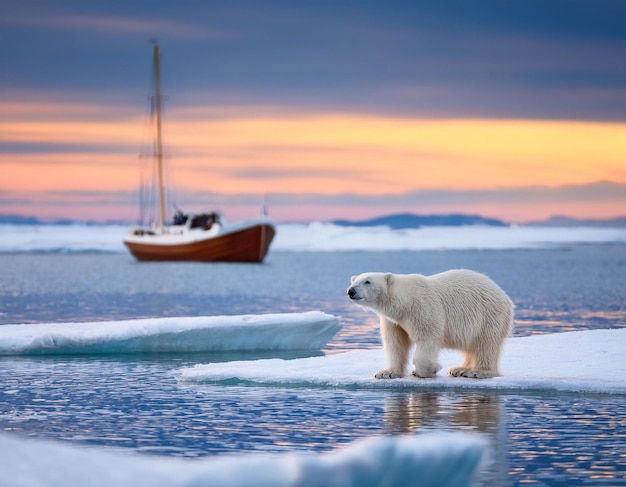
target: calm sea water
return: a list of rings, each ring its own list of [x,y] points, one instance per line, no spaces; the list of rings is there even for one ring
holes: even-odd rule
[[[26,358],[0,358],[0,429],[22,435],[152,454],[194,457],[265,451],[329,451],[365,436],[460,430],[477,432],[489,439],[488,457],[476,485],[626,485],[626,397],[588,394],[502,394],[491,392],[433,392],[361,391],[225,386],[180,386],[172,372],[183,366],[214,361],[257,358],[261,355],[197,354],[193,355]],[[375,316],[350,303],[344,295],[350,276],[367,270],[430,273],[463,267],[487,273],[507,291],[517,306],[516,335],[626,326],[626,245],[573,245],[566,248],[519,251],[371,252],[306,253],[302,252],[272,252],[264,265],[175,263],[136,263],[126,254],[0,254],[0,324],[37,322],[114,320],[140,317],[292,312],[320,310],[339,315],[345,326],[323,353],[330,353],[381,346]]]

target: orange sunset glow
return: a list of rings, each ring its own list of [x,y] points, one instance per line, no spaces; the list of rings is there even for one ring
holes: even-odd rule
[[[153,44],[159,44],[168,206],[192,210],[219,209],[227,220],[256,216],[265,203],[276,222],[368,218],[397,212],[478,214],[521,224],[561,216],[582,219],[608,219],[626,215],[626,108],[625,73],[626,43],[619,3],[504,3],[497,6],[484,2],[461,7],[443,2],[244,2],[239,6],[218,2],[172,4],[158,1],[152,6],[127,1],[123,7],[93,1],[83,5],[13,2],[0,13],[4,49],[0,82],[0,215],[60,219],[135,222],[139,214],[140,186],[151,180],[154,139],[148,102],[156,90]]]
[[[480,191],[491,188],[514,188],[532,186],[558,187],[606,181],[626,183],[624,156],[625,127],[621,123],[554,121],[470,119],[433,120],[368,116],[355,114],[258,114],[242,115],[242,109],[222,110],[220,119],[208,109],[204,118],[196,106],[190,118],[185,109],[172,110],[167,116],[166,141],[170,173],[180,192],[187,190],[231,194],[270,195],[292,193],[380,195],[439,189]],[[3,156],[0,190],[12,194],[136,191],[139,179],[138,156],[146,126],[141,118],[129,116],[128,111],[120,109],[118,119],[111,118],[111,107],[95,108],[68,105],[38,112],[36,105],[23,104],[0,107],[4,111],[10,111],[18,121],[0,121],[0,141],[4,143],[43,144],[54,149],[49,153],[10,153]],[[544,216],[545,208],[527,200],[514,212],[517,218],[530,219]],[[605,202],[588,208],[584,213],[588,217],[621,214],[624,210]],[[510,210],[482,204],[472,210],[495,216],[513,215]],[[128,208],[114,215],[108,206],[97,213],[100,218],[132,218],[134,208]],[[460,210],[452,205],[439,204],[441,210]],[[286,207],[281,213],[283,218],[295,218]],[[21,210],[17,203],[9,212]],[[327,216],[338,209],[329,209]]]

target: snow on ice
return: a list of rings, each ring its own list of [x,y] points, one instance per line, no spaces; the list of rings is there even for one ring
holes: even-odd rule
[[[380,380],[373,378],[375,372],[384,367],[384,357],[382,349],[348,352],[332,355],[291,360],[271,359],[256,361],[254,368],[245,362],[202,364],[178,370],[179,381],[187,383],[240,383],[289,387],[402,388],[410,389],[479,388],[505,390],[561,391],[599,393],[626,394],[626,357],[623,352],[626,341],[626,329],[614,329],[573,332],[511,338],[507,340],[501,362],[501,377],[482,380],[449,377],[444,375],[449,368],[462,362],[461,352],[444,350],[441,354],[439,362],[444,366],[438,377],[431,379],[418,379],[411,376],[402,379]]]
[[[357,441],[336,452],[323,454],[303,453],[242,455],[196,460],[167,457],[150,457],[25,439],[4,434],[0,436],[0,485],[19,487],[113,486],[120,487],[165,487],[210,485],[224,487],[246,486],[263,487],[301,486],[305,487],[360,487],[417,485],[436,485],[442,487],[461,487],[469,485],[472,474],[478,465],[484,448],[482,441],[476,436],[461,433],[449,434],[440,433],[419,436],[385,437]]]
[[[271,251],[327,251],[434,250],[535,248],[572,243],[585,243],[626,242],[626,228],[544,227],[520,226],[501,227],[481,226],[441,227],[426,227],[415,229],[393,230],[387,227],[348,227],[326,223],[280,224]],[[0,252],[111,252],[126,253],[122,240],[129,228],[121,225],[14,225],[2,224],[0,228]]]
[[[301,350],[320,350],[335,334],[340,328],[338,318],[319,311],[310,312],[254,315],[141,319],[107,322],[0,325],[0,355],[31,354],[29,355],[79,353],[84,354],[162,352]]]
[[[576,227],[560,228],[521,226],[497,227],[476,225],[472,226],[444,227],[425,227],[413,229],[392,230],[386,226],[374,227],[350,227],[334,225],[329,223],[312,223],[307,225],[303,224],[280,225],[272,250],[320,251],[372,251],[395,250],[448,250],[537,248],[568,243],[626,242],[626,229],[602,228],[580,228]]]

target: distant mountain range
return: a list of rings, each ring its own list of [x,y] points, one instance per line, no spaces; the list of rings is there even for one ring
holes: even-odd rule
[[[387,226],[392,229],[403,229],[418,228],[428,226],[467,226],[472,225],[501,226],[507,226],[511,223],[497,219],[484,217],[477,215],[451,214],[437,215],[419,215],[407,213],[389,215],[365,220],[331,220],[333,224],[343,226],[369,227],[374,226]],[[622,228],[626,227],[626,217],[593,220],[589,219],[577,219],[561,216],[555,216],[546,220],[523,223],[527,226],[573,227],[578,226],[591,227]],[[0,224],[32,225],[43,224],[69,225],[74,224],[99,225],[106,224],[130,225],[131,223],[117,220],[113,220],[105,222],[81,221],[66,219],[60,219],[52,221],[43,221],[33,217],[26,217],[18,215],[0,215]]]
[[[419,228],[425,226],[457,226],[478,225],[501,226],[507,226],[508,224],[498,219],[486,218],[475,215],[452,214],[446,215],[418,215],[407,213],[402,214],[396,214],[365,220],[356,221],[344,220],[333,220],[332,223],[337,225],[346,226],[368,227],[371,226],[386,226],[392,229],[400,229]]]
[[[26,224],[30,225],[42,223],[36,218],[34,217],[25,217],[17,215],[0,215],[0,224]]]
[[[512,224],[498,219],[487,218],[477,215],[450,214],[444,215],[418,215],[406,213],[404,214],[396,214],[364,220],[334,220],[330,223],[343,226],[357,226],[361,227],[374,226],[387,226],[393,229],[403,229],[418,228],[426,226],[462,226],[475,225],[498,226],[507,226]],[[560,216],[555,216],[543,221],[529,222],[523,224],[528,226],[572,227],[576,226],[621,228],[626,227],[626,217],[599,220],[577,219]]]

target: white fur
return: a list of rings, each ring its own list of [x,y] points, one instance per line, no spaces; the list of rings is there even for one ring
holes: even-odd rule
[[[504,341],[512,331],[514,305],[504,291],[485,275],[469,270],[451,270],[431,276],[417,274],[366,273],[353,277],[348,292],[349,297],[358,304],[374,310],[379,316],[386,366],[374,376],[381,379],[404,377],[408,363],[411,347],[415,344],[413,360],[414,369],[413,374],[418,377],[433,377],[441,368],[437,360],[441,348],[459,349],[465,353],[465,361],[461,366],[450,368],[449,375],[476,378],[499,376],[498,363]]]

